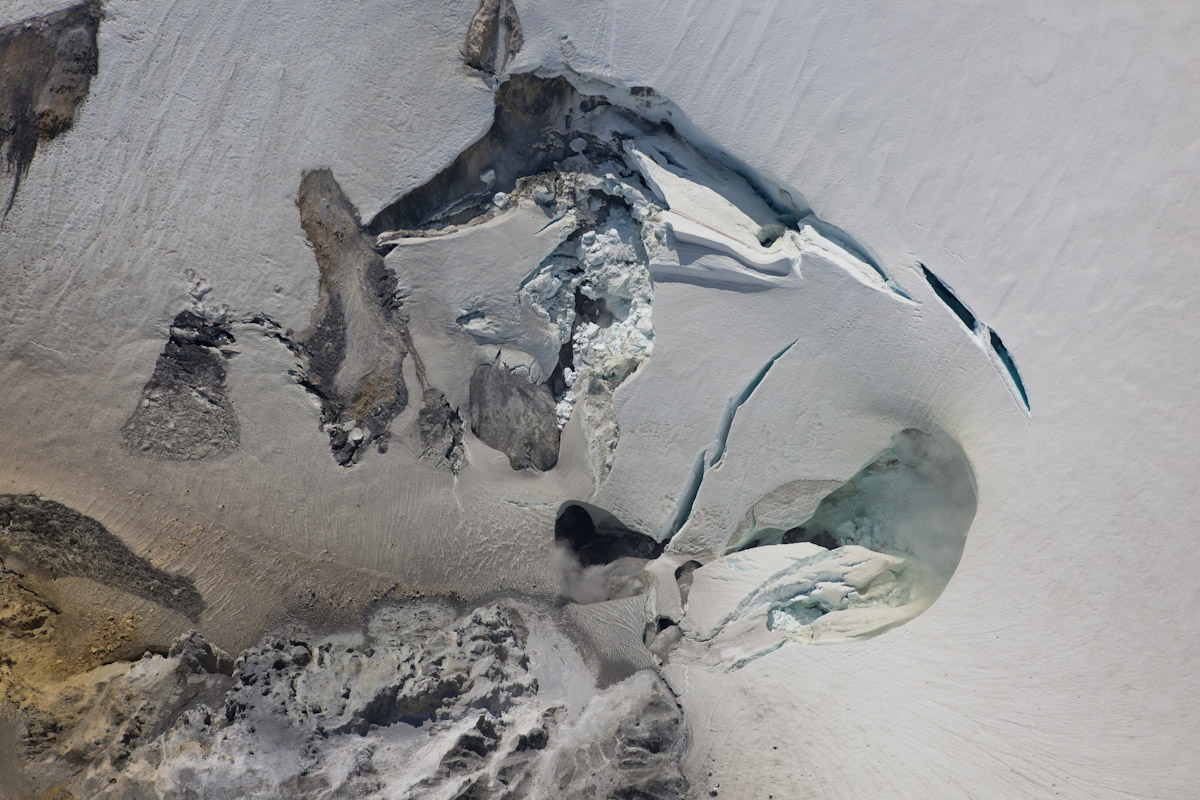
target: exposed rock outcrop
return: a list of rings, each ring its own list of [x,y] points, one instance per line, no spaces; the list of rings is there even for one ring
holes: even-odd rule
[[[11,495],[0,495],[0,554],[14,556],[49,579],[64,577],[82,577],[154,602],[195,620],[207,605],[190,579],[163,571],[135,553],[97,521],[56,502],[33,495]]]
[[[388,425],[409,403],[409,392],[403,374],[404,363],[412,348],[405,321],[399,310],[396,281],[362,232],[357,212],[328,169],[306,172],[301,183],[298,200],[301,224],[313,248],[320,271],[320,296],[310,329],[298,342],[305,356],[305,386],[319,399],[335,459],[344,466],[359,461],[369,443],[386,443]]]
[[[224,314],[209,315],[190,310],[178,313],[169,329],[168,340],[143,391],[138,405],[122,427],[122,439],[134,451],[170,460],[195,460],[224,455],[238,448],[240,441],[240,426],[227,391],[225,361],[228,356],[227,347],[236,341],[225,324]]]
[[[587,675],[565,673],[546,656],[572,646],[545,625],[535,635],[527,626],[522,608],[502,602],[462,612],[443,600],[422,600],[378,608],[364,630],[319,637],[297,630],[268,637],[233,663],[194,632],[178,639],[167,656],[151,656],[111,670],[92,692],[79,694],[60,687],[43,687],[40,704],[24,706],[21,758],[38,777],[75,796],[106,799],[277,796],[300,798],[475,798],[479,800],[548,800],[567,797],[678,799],[686,792],[680,766],[686,745],[681,711],[663,682],[651,672],[640,672],[583,703],[563,682],[587,682]]]
[[[0,219],[7,215],[14,201],[22,179],[28,170],[40,143],[54,138],[73,126],[76,107],[88,96],[92,77],[98,72],[97,34],[102,14],[100,0],[90,0],[70,8],[0,28],[0,154],[5,172],[12,181]]]
[[[686,743],[682,712],[665,684],[651,672],[642,671],[597,698],[588,707],[574,729],[579,733],[570,746],[558,749],[554,757],[550,797],[573,798],[603,798],[607,800],[678,800],[686,795],[688,784],[680,769]]]
[[[499,363],[478,366],[471,377],[471,430],[480,440],[508,456],[513,469],[535,469],[546,472],[557,464],[560,433],[556,421],[556,403],[549,389],[544,385],[534,383],[524,376]]]
[[[524,40],[521,26],[513,0],[481,0],[480,6],[469,26],[463,52],[464,59],[469,66],[492,75],[500,74],[521,48]]]

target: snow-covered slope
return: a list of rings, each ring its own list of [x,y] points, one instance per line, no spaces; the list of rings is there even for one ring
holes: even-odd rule
[[[642,626],[689,726],[686,773],[698,794],[734,797],[1187,797],[1196,781],[1198,594],[1192,560],[1200,428],[1186,413],[1197,393],[1193,316],[1200,116],[1200,13],[1186,4],[866,4],[518,0],[521,46],[502,70],[568,78],[582,97],[607,96],[621,113],[585,115],[562,152],[590,159],[615,131],[614,172],[565,186],[492,187],[483,168],[468,177],[492,209],[452,231],[388,224],[361,251],[386,250],[414,353],[397,369],[412,401],[391,420],[389,446],[343,468],[329,455],[358,431],[310,392],[325,265],[296,204],[303,175],[327,167],[367,228],[415,188],[459,185],[437,176],[488,131],[506,78],[466,68],[459,52],[476,4],[366,3],[337,10],[306,0],[276,10],[227,0],[198,4],[111,0],[99,29],[99,70],[69,132],[40,145],[0,231],[0,374],[6,429],[0,440],[0,492],[38,492],[96,519],[156,568],[186,574],[207,603],[199,623],[210,640],[239,651],[288,612],[347,619],[385,592],[558,594],[555,521],[564,502],[585,502],[607,515],[590,523],[644,574],[644,595],[573,608],[581,632],[631,663],[627,631]],[[803,595],[787,645],[760,639],[782,553],[763,546],[723,556],[751,531],[808,529],[810,537],[775,546],[804,562],[823,504],[910,428],[956,443],[968,459],[971,515],[945,511],[947,549],[921,550],[853,524],[831,555],[843,568],[909,562],[940,576],[910,610],[928,611],[883,635],[822,646],[808,611],[836,607],[874,578],[799,573],[783,582]],[[583,343],[653,341],[588,417],[586,399],[537,401],[562,428],[554,468],[523,471],[469,413],[476,368],[519,369],[545,384],[564,330],[563,263],[592,257],[595,274],[645,267],[653,292],[594,279],[585,297],[629,300],[629,325],[585,330]],[[188,461],[141,454],[122,435],[180,330],[178,314],[196,309],[206,324],[228,325],[221,395],[237,415],[237,447]],[[426,388],[460,412],[462,470],[424,460],[432,424],[453,443],[453,426]],[[160,648],[192,624],[175,610],[142,602],[141,639]],[[648,216],[563,218],[588,184]],[[49,578],[65,614],[107,595],[83,578]],[[0,10],[0,26],[59,6],[24,0]],[[511,314],[532,296],[547,324]],[[875,562],[850,547],[883,551]]]
[[[767,762],[733,768],[721,785],[735,795],[773,771],[775,796],[816,795],[1158,797],[1187,796],[1195,779],[1195,717],[1196,593],[1188,588],[1165,597],[1148,586],[1195,586],[1195,565],[1165,553],[1191,554],[1198,429],[1185,411],[1196,396],[1193,265],[1200,245],[1194,231],[1200,156],[1194,141],[1200,61],[1192,46],[1200,21],[1190,5],[909,3],[905,4],[611,4],[584,13],[541,3],[525,17],[528,37],[558,51],[552,33],[570,39],[574,63],[658,88],[726,149],[796,188],[824,218],[855,234],[918,300],[940,315],[915,263],[929,265],[1004,339],[1020,366],[1034,411],[1028,425],[1002,423],[999,410],[957,430],[979,478],[980,506],[958,573],[936,605],[918,621],[855,649],[795,650],[759,664],[750,680],[802,682],[803,690],[756,704],[724,678],[689,676],[693,691],[731,698],[705,710],[725,748],[763,753]]]

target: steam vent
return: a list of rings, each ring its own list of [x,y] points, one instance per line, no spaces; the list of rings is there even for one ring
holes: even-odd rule
[[[855,800],[1190,799],[1200,784],[1199,437],[1195,263],[1200,262],[1200,5],[1016,4],[505,0],[246,3],[238,0],[3,0],[0,20],[0,800]]]

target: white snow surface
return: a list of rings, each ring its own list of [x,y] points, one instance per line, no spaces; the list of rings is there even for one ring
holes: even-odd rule
[[[682,539],[711,556],[751,504],[787,480],[844,482],[904,427],[938,427],[963,445],[978,479],[979,507],[954,578],[927,613],[881,637],[826,647],[786,646],[730,672],[675,660],[664,670],[690,721],[689,776],[710,775],[724,797],[1183,798],[1195,793],[1200,702],[1200,587],[1194,553],[1200,426],[1187,412],[1200,392],[1195,360],[1200,162],[1200,8],[1190,4],[923,1],[915,4],[790,2],[517,1],[526,42],[511,69],[567,66],[618,86],[650,86],[677,106],[673,124],[693,141],[719,148],[786,189],[797,207],[845,230],[912,301],[889,290],[846,251],[805,245],[811,227],[774,245],[799,251],[795,272],[737,260],[756,214],[709,233],[694,268],[771,284],[770,291],[737,291],[654,269],[654,353],[614,398],[622,445],[596,501],[638,530],[660,531],[699,457],[712,447],[723,409],[761,366],[793,342],[734,418],[724,459],[707,470]],[[491,92],[456,61],[473,4],[363,3],[337,9],[309,0],[268,12],[259,3],[112,0],[100,29],[100,70],[70,132],[41,147],[0,234],[0,365],[5,431],[0,438],[0,492],[37,491],[95,517],[158,565],[187,569],[210,602],[205,632],[231,649],[246,641],[258,566],[318,558],[382,572],[424,591],[547,591],[554,507],[594,492],[582,438],[567,425],[559,468],[541,477],[505,472],[504,460],[468,436],[469,469],[454,480],[399,458],[375,458],[347,471],[333,464],[309,398],[287,377],[288,353],[245,333],[229,381],[244,432],[241,450],[218,463],[163,463],[129,457],[118,434],[197,275],[214,287],[205,302],[303,329],[316,298],[317,272],[294,206],[301,170],[328,165],[365,218],[437,171],[490,124]],[[999,366],[934,295],[916,263],[941,275],[1009,347],[1031,397],[1027,417]],[[219,526],[246,547],[204,559],[159,535],[168,521]],[[532,243],[505,261],[519,282],[545,255]],[[670,224],[686,244],[692,219],[682,210]],[[660,167],[655,182],[668,194],[672,173]]]

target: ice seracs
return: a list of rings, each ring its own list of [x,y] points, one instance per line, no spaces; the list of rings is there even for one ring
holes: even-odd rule
[[[619,433],[611,412],[613,393],[653,352],[652,287],[640,229],[629,211],[619,202],[610,202],[592,225],[575,234],[546,259],[536,275],[522,285],[521,297],[528,300],[530,312],[547,320],[553,341],[558,342],[559,362],[551,378],[557,401],[556,413],[560,429],[568,422],[578,403],[581,409],[581,424],[591,452],[592,463],[602,477],[610,468]]]
[[[680,624],[680,646],[666,656],[670,661],[734,670],[788,643],[833,644],[876,635],[921,613],[933,599],[934,583],[928,572],[912,561],[851,544],[831,551],[808,542],[742,552],[718,560],[695,570]]]
[[[649,606],[654,617],[679,626],[678,631],[660,630],[646,637],[660,659],[734,670],[789,642],[831,644],[878,635],[919,615],[940,595],[956,569],[977,505],[974,473],[960,446],[944,434],[907,429],[895,435],[887,449],[842,485],[820,498],[802,482],[788,482],[764,494],[747,512],[726,549],[706,564],[683,571],[692,551],[687,540],[698,533],[681,529],[647,573],[652,590]],[[686,571],[687,589],[679,582]]]

